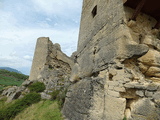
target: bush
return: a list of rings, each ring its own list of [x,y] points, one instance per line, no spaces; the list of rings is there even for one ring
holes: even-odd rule
[[[51,100],[56,100],[58,95],[60,91],[61,90],[54,90],[51,94]]]
[[[51,100],[57,100],[60,110],[62,108],[65,101],[65,100],[67,89],[63,90],[65,89],[60,89],[62,90],[54,90],[51,94],[52,98],[51,96]]]
[[[32,92],[43,92],[45,90],[45,86],[44,83],[40,82],[35,82],[37,83],[34,83],[29,86],[29,90]]]
[[[127,120],[126,116],[125,118],[124,116],[123,120]]]
[[[7,107],[0,110],[0,120],[8,120],[12,119],[19,113],[32,104],[39,102],[41,99],[41,98],[40,94],[36,93],[30,93],[28,94],[21,99],[20,99],[16,101],[12,104],[8,106]]]
[[[25,102],[25,104],[29,105],[39,102],[41,99],[41,95],[37,93],[33,93],[35,92],[31,93],[30,93],[24,96],[21,101]]]

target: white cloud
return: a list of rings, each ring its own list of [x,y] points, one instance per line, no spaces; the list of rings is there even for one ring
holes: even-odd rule
[[[26,55],[22,57],[24,58],[24,59],[32,61],[33,57],[34,56]]]
[[[45,12],[46,14],[53,15],[53,14],[56,15],[60,15],[65,16],[76,13],[77,12],[81,12],[79,11],[81,8],[82,0],[46,0],[48,1],[44,0],[32,0],[32,1],[34,4],[35,9],[40,12]]]
[[[6,30],[14,30],[12,31],[16,30],[16,26],[17,20],[16,19],[11,12],[5,12],[1,10],[0,11],[1,19],[0,20],[0,24],[1,30],[5,29]]]

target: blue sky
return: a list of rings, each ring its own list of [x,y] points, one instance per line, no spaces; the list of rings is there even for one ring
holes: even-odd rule
[[[1,14],[0,23],[0,67],[11,67],[21,71],[21,72],[25,74],[29,74],[33,58],[36,41],[38,37],[49,37],[53,43],[59,43],[61,46],[63,52],[69,56],[77,49],[78,35],[79,31],[80,19],[82,4],[82,0],[13,0],[0,0],[0,16]]]

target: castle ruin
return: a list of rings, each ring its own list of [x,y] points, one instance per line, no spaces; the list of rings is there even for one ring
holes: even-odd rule
[[[160,116],[160,29],[160,4],[158,0],[135,0],[83,0],[83,5],[78,45],[77,51],[72,56],[72,58],[66,56],[61,50],[59,44],[54,44],[47,38],[43,37],[38,39],[34,57],[30,76],[29,80],[32,81],[37,80],[45,83],[46,87],[45,94],[46,96],[52,89],[69,86],[62,112],[66,120],[126,120],[159,120]]]
[[[160,28],[160,4],[159,0],[91,0],[83,0],[83,5],[78,45],[77,51],[70,57],[67,56],[62,52],[59,44],[53,44],[48,37],[42,37],[38,39],[36,47],[29,80],[27,80],[19,87],[10,88],[3,91],[2,95],[7,96],[9,101],[23,97],[23,93],[28,93],[29,91],[27,87],[34,82],[39,81],[44,83],[46,87],[46,90],[40,94],[42,99],[49,99],[52,97],[48,94],[54,90],[63,88],[68,89],[66,96],[64,105],[62,110],[65,120],[142,120],[160,120]]]
[[[147,0],[94,0],[84,0],[81,21],[80,31],[79,35],[78,48],[75,56],[76,60],[75,64],[72,69],[70,81],[73,83],[68,90],[65,103],[63,109],[63,113],[68,120],[120,120],[124,119],[131,120],[159,120],[160,116],[160,32],[159,27],[160,13],[160,5],[158,0],[151,1]]]

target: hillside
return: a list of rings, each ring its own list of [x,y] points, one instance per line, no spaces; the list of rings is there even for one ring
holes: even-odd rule
[[[21,72],[15,69],[8,67],[0,67],[0,69],[7,70],[11,72],[14,72],[22,74]]]
[[[27,75],[19,74],[21,73],[12,72],[5,70],[0,69],[0,92],[4,87],[11,86],[20,86],[24,80],[25,80],[29,77]]]

